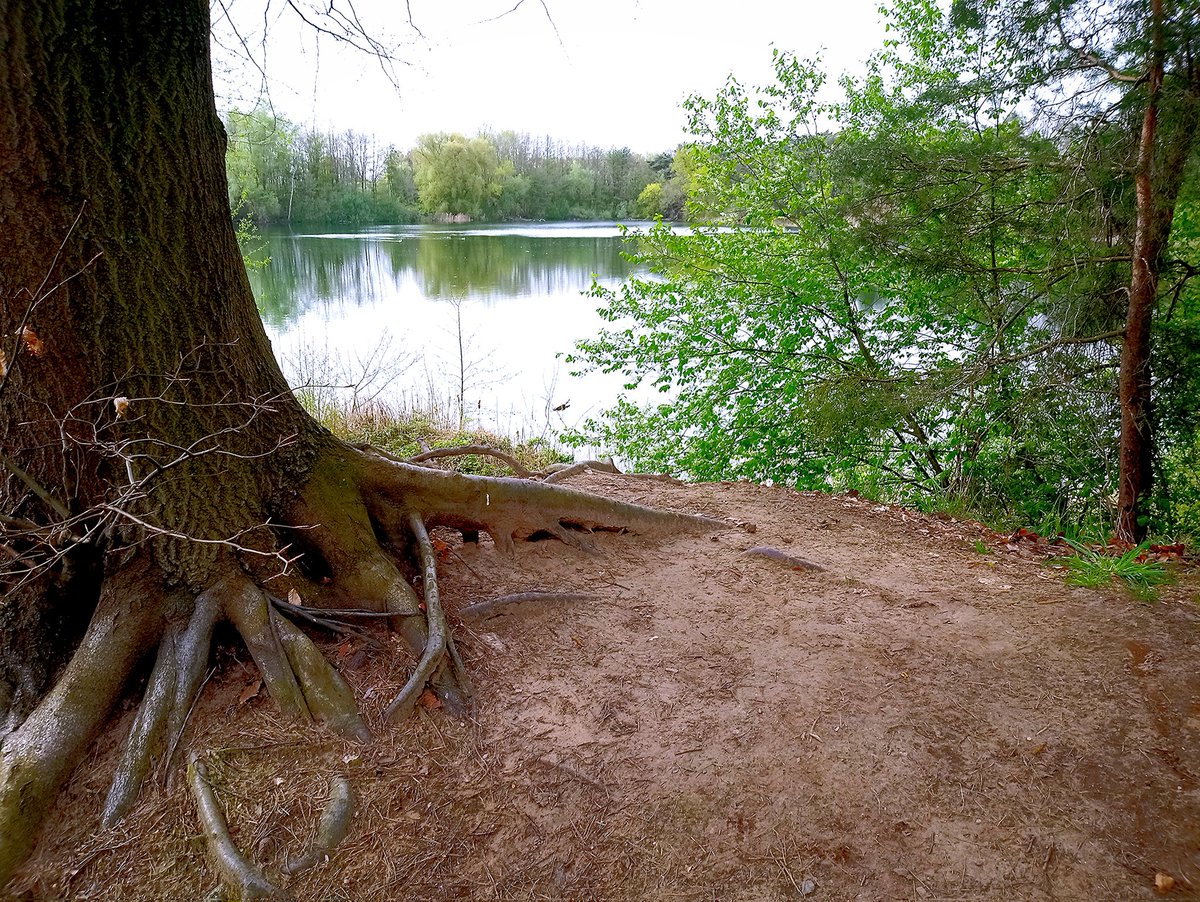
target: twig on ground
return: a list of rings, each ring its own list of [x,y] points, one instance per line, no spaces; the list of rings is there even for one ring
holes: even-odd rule
[[[497,615],[509,606],[529,602],[546,603],[591,601],[598,600],[599,596],[593,593],[544,591],[532,591],[506,595],[473,603],[459,610],[458,617],[467,622],[477,622]]]

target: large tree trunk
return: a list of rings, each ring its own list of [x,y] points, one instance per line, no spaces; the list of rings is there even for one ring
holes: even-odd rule
[[[223,134],[210,81],[208,0],[0,0],[0,342],[4,352],[0,394],[0,888],[28,854],[56,794],[102,725],[136,662],[156,649],[156,660],[105,805],[105,822],[121,818],[154,768],[170,769],[207,661],[214,623],[225,619],[239,631],[281,710],[361,740],[369,735],[346,685],[290,617],[299,613],[276,596],[303,598],[306,607],[349,607],[385,613],[421,658],[387,715],[399,720],[428,685],[451,707],[465,703],[466,678],[437,599],[436,564],[426,526],[487,531],[501,549],[536,532],[571,540],[568,530],[606,525],[648,530],[709,524],[520,480],[465,477],[404,464],[334,441],[296,403],[269,349],[234,236],[226,193]],[[270,892],[269,883],[233,849],[200,764],[193,769],[200,813],[214,856],[239,893]],[[413,561],[393,561],[380,544],[412,551]],[[405,575],[423,585],[423,603]]]
[[[242,534],[285,506],[325,439],[289,393],[259,320],[230,221],[224,169],[224,133],[214,105],[209,58],[209,12],[205,0],[166,3],[2,0],[0,8],[0,334],[5,374],[0,385],[0,510],[8,520],[8,569],[0,621],[6,628],[0,654],[6,778],[38,733],[70,720],[57,757],[21,788],[23,812],[43,807],[94,735],[131,666],[154,643],[177,598],[165,590],[168,584],[196,593],[210,582],[230,547],[217,541],[241,532],[241,544],[271,549],[271,534]],[[99,610],[86,641],[106,644],[107,668],[80,654],[60,682],[61,691],[26,720],[57,664],[51,651],[64,636],[77,642],[96,605],[118,611],[116,626]],[[33,838],[1,812],[0,883]],[[141,575],[113,581],[104,605],[103,579],[120,569]],[[66,603],[56,625],[44,617]]]

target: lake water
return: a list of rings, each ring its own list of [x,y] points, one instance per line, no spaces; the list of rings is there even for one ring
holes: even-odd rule
[[[613,403],[623,384],[619,375],[594,374],[573,378],[560,354],[570,351],[578,339],[594,336],[604,325],[591,298],[581,295],[595,279],[605,286],[617,285],[635,271],[622,255],[625,244],[615,223],[560,223],[483,226],[392,226],[352,232],[267,233],[264,237],[271,264],[250,274],[266,327],[287,375],[294,381],[327,385],[355,383],[364,372],[382,372],[385,377],[359,389],[360,400],[382,391],[381,400],[416,407],[435,405],[457,417],[460,380],[465,383],[465,410],[468,422],[515,436],[549,435],[575,425]]]

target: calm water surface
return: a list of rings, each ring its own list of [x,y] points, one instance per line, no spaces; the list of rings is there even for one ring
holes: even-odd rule
[[[578,339],[594,336],[603,325],[592,299],[582,296],[595,277],[603,285],[617,285],[635,271],[621,255],[625,245],[613,222],[482,226],[393,226],[353,232],[266,234],[270,265],[250,275],[267,330],[290,379],[331,383],[355,381],[383,342],[387,365],[404,369],[382,396],[396,403],[456,405],[460,369],[466,369],[466,412],[471,422],[513,434],[537,434],[572,426],[613,403],[621,388],[621,377],[598,374],[575,378],[558,355],[571,350]],[[552,409],[566,402],[570,407],[558,413]],[[465,366],[460,368],[459,337]]]

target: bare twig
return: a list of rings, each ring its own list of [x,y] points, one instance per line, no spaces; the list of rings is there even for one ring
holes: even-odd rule
[[[531,478],[534,474],[514,457],[502,451],[484,445],[464,445],[454,447],[440,448],[422,452],[402,461],[409,463],[421,463],[427,461],[451,457],[471,455],[489,456],[501,461],[510,467],[516,475],[522,478]]]

